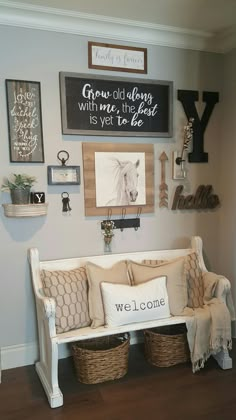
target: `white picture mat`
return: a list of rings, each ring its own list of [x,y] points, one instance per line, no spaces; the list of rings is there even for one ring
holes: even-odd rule
[[[101,207],[121,205],[126,205],[126,203],[121,204],[117,204],[116,199],[117,194],[116,189],[116,171],[115,167],[114,160],[117,159],[121,161],[131,161],[134,165],[139,159],[139,164],[137,169],[138,175],[139,173],[137,187],[138,195],[136,201],[129,204],[130,205],[146,205],[146,190],[145,167],[145,152],[95,152],[95,173],[96,195],[96,207]]]

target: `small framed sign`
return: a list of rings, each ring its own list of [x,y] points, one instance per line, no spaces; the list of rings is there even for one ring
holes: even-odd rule
[[[80,166],[60,166],[56,165],[58,166],[48,166],[48,184],[51,185],[79,185],[80,183]]]
[[[6,92],[7,102],[8,122],[9,136],[10,162],[35,163],[39,163],[44,162],[43,136],[42,127],[41,98],[40,82],[17,80],[6,80]]]
[[[90,68],[108,70],[114,71],[118,71],[147,74],[147,48],[142,48],[125,46],[109,44],[94,42],[88,42],[88,67]]]

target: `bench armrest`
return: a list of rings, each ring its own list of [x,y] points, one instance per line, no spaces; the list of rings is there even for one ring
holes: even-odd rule
[[[56,306],[54,298],[52,298],[41,296],[37,293],[36,299],[36,303],[38,315],[38,322],[42,322],[46,328],[50,337],[52,337],[56,335],[55,317],[56,317]]]
[[[229,291],[230,291],[231,287],[229,280],[223,276],[217,274],[212,272],[206,272],[203,272],[204,294],[204,297],[208,300],[214,297],[215,297],[224,301],[225,303],[226,296]]]
[[[52,318],[55,319],[56,310],[56,306],[55,301],[53,298],[46,297],[42,297],[41,299],[41,303],[44,309],[47,320],[48,319]]]
[[[207,303],[211,298],[216,298],[225,303],[230,313],[232,320],[235,320],[235,313],[234,306],[231,293],[231,284],[229,280],[225,277],[211,272],[203,272],[204,294],[204,299]]]
[[[230,282],[226,277],[222,276],[218,277],[218,279],[216,288],[215,293],[215,297],[219,298],[220,299],[226,300],[226,299],[227,294],[231,291],[231,286]]]

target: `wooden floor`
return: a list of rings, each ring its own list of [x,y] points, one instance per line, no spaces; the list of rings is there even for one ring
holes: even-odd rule
[[[7,420],[144,420],[173,420],[177,419],[190,420],[235,420],[236,416],[236,341],[234,341],[234,348],[231,354],[234,366],[232,370],[222,371],[213,359],[209,359],[205,367],[200,373],[192,374],[190,363],[168,368],[158,368],[150,366],[144,359],[142,346],[131,346],[128,374],[120,380],[96,385],[84,385],[77,382],[71,358],[60,361],[59,372],[60,387],[64,395],[64,406],[56,409],[50,408],[34,368],[31,366],[3,371],[0,387],[0,420]]]

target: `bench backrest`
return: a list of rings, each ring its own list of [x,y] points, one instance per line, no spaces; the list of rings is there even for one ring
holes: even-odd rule
[[[194,251],[198,252],[199,261],[202,271],[206,270],[202,254],[202,241],[200,237],[193,237],[191,241],[191,248],[180,249],[145,251],[141,251],[129,253],[117,254],[108,254],[97,256],[79,257],[64,259],[40,261],[39,252],[37,248],[33,248],[29,249],[29,260],[31,268],[32,278],[34,290],[37,295],[42,288],[42,285],[40,275],[40,270],[44,269],[47,270],[69,270],[84,266],[89,261],[106,268],[111,266],[118,261],[125,260],[141,261],[145,259],[149,260],[153,259],[160,260],[169,260],[181,256],[185,256]]]

